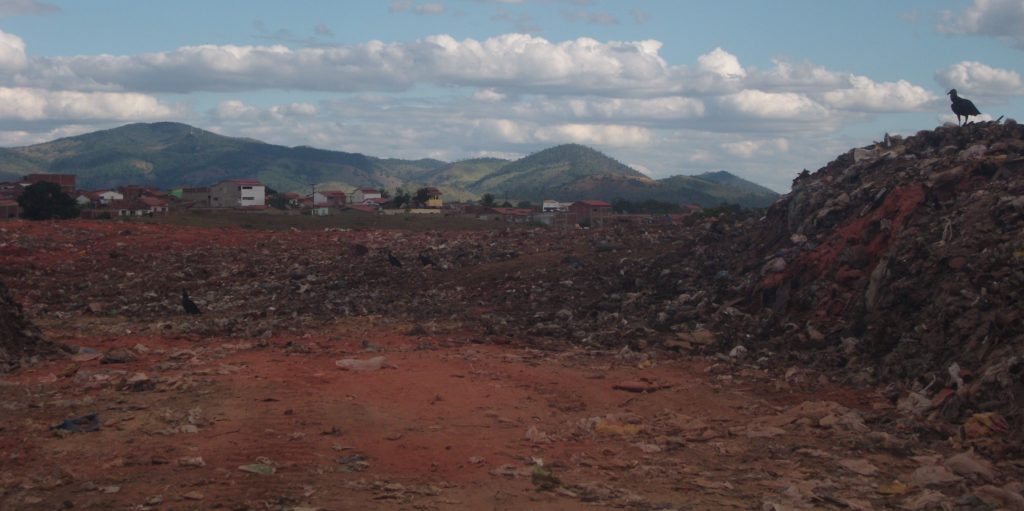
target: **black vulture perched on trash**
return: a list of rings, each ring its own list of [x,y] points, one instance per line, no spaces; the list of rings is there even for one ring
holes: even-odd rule
[[[198,307],[190,298],[186,290],[182,288],[182,305],[186,313],[191,315],[196,314],[200,314],[200,311]]]
[[[953,113],[957,115],[958,125],[960,125],[960,116],[964,117],[964,124],[966,124],[970,116],[975,116],[980,115],[980,112],[973,103],[969,100],[958,96],[956,89],[952,89],[946,94],[950,96],[952,102],[951,107]]]

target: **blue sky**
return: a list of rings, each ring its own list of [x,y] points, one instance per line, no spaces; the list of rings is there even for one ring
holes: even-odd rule
[[[1024,0],[840,1],[775,1],[441,0],[433,1],[219,0],[159,2],[128,0],[0,0],[0,146],[20,146],[133,122],[180,121],[230,136],[245,136],[283,145],[305,145],[390,157],[456,160],[480,156],[518,157],[561,143],[574,142],[592,146],[654,177],[724,169],[783,192],[802,168],[816,169],[846,149],[879,140],[886,134],[910,134],[953,120],[945,92],[954,86],[989,118],[1004,116],[1020,119],[1024,102]]]

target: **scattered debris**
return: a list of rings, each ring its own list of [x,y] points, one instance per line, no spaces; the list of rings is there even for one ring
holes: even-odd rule
[[[336,361],[336,365],[341,368],[348,371],[363,372],[375,371],[385,368],[398,368],[388,363],[385,357],[381,356],[377,356],[366,360],[352,359],[344,359]]]
[[[91,413],[86,415],[64,420],[60,423],[51,427],[51,430],[65,431],[74,433],[79,432],[91,432],[98,431],[101,427],[101,422],[98,413]]]

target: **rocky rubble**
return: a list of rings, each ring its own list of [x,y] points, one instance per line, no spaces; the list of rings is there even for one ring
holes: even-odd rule
[[[1024,127],[1010,121],[945,127],[904,138],[887,136],[884,142],[850,151],[813,174],[797,177],[792,192],[770,208],[762,227],[755,232],[763,266],[743,308],[755,314],[778,318],[761,331],[759,345],[781,350],[796,346],[815,349],[826,366],[842,368],[850,381],[917,382],[932,398],[946,388],[949,392],[937,402],[948,419],[961,419],[975,412],[1000,411],[1014,420],[1016,432],[1020,433],[1020,396],[1024,388],[1024,175]]]
[[[15,302],[6,286],[0,280],[0,374],[19,368],[25,360],[57,355],[61,350],[59,346],[43,338],[38,328],[24,316],[21,305]]]

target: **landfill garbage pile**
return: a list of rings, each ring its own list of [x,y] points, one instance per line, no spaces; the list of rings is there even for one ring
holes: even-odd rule
[[[60,350],[58,346],[43,338],[38,328],[25,318],[21,307],[13,298],[4,283],[0,280],[0,373],[6,373],[19,368],[26,359],[51,356],[57,354]]]
[[[998,411],[1010,418],[1019,434],[1024,381],[1024,127],[1009,121],[943,127],[904,138],[887,136],[883,142],[847,152],[813,174],[806,171],[795,180],[792,192],[780,199],[760,219],[742,211],[695,219],[684,229],[617,233],[616,242],[633,247],[648,246],[658,249],[603,259],[595,253],[578,261],[584,272],[575,272],[571,261],[556,269],[538,269],[520,285],[535,296],[547,294],[550,303],[519,314],[510,324],[532,323],[531,335],[640,350],[653,346],[761,362],[782,372],[796,366],[821,368],[837,380],[858,384],[894,383],[894,402],[907,388],[947,420],[957,422],[976,413]],[[579,288],[575,296],[554,292],[561,288]]]
[[[772,311],[784,333],[774,332],[775,348],[799,345],[829,349],[828,363],[850,369],[854,379],[890,381],[920,381],[934,392],[947,387],[956,391],[955,407],[1020,411],[1017,397],[1024,388],[1024,172],[1024,127],[1009,121],[973,124],[962,128],[946,126],[903,139],[889,136],[882,144],[851,150],[812,175],[799,176],[792,191],[769,209],[759,240],[763,266],[746,308]]]
[[[5,235],[1,276],[14,278],[15,292],[33,319],[86,332],[122,335],[127,332],[199,339],[214,336],[269,338],[305,333],[343,317],[380,317],[420,325],[439,323],[459,324],[481,341],[561,348],[567,346],[665,348],[689,353],[763,362],[784,371],[793,366],[819,366],[836,379],[856,383],[895,382],[923,389],[929,399],[948,389],[955,391],[942,404],[950,418],[976,410],[1000,410],[1014,417],[1024,369],[1021,309],[1024,284],[1024,127],[1009,121],[944,127],[851,150],[816,172],[799,175],[792,190],[765,213],[731,210],[693,215],[680,224],[630,223],[589,230],[497,229],[474,232],[328,230],[317,232],[201,231],[154,225],[91,222],[21,225]],[[179,298],[185,288],[203,314],[184,315]]]

